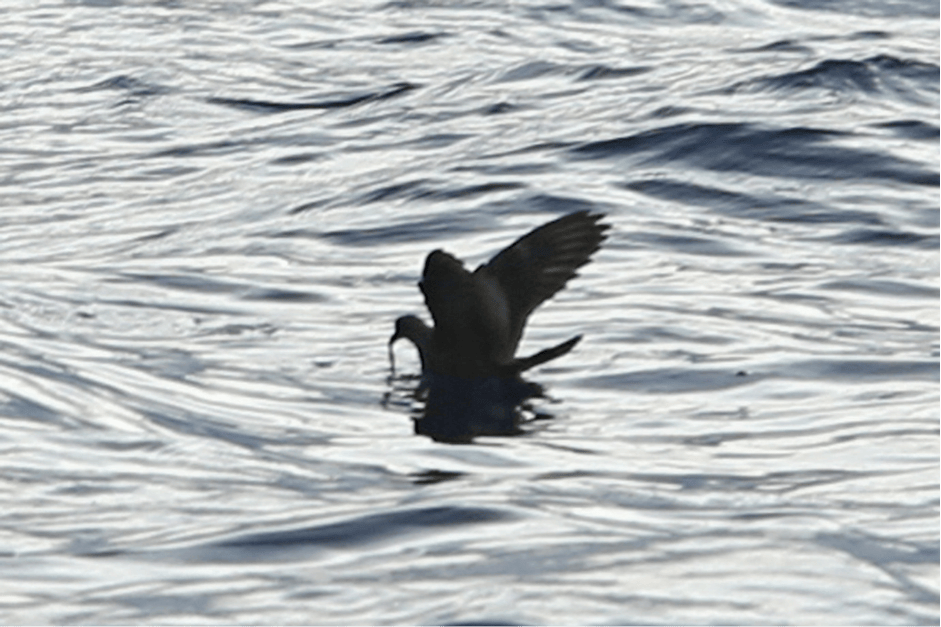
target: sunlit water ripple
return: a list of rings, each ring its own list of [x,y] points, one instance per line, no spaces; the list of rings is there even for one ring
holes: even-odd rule
[[[938,21],[937,4],[717,0],[707,3],[650,2],[382,3],[21,3],[1,10],[0,264],[0,623],[564,623],[935,624],[939,623],[938,266]],[[389,380],[386,344],[397,315],[425,312],[416,283],[426,252],[442,246],[474,265],[550,218],[581,208],[607,213],[611,237],[579,277],[531,318],[523,354],[584,333],[576,351],[531,373],[550,393],[525,435],[446,446],[412,434],[408,380]],[[417,371],[417,357],[403,344],[396,352],[406,371]]]

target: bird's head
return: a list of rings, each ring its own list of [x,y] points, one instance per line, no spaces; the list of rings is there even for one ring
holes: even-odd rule
[[[393,345],[397,340],[405,338],[411,341],[417,348],[422,365],[422,369],[425,370],[425,356],[431,337],[432,330],[419,318],[414,315],[406,315],[398,318],[395,323],[395,330],[389,341],[389,353],[392,370],[394,375],[394,360]]]

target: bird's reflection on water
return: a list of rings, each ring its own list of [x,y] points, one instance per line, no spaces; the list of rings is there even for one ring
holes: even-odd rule
[[[467,378],[426,372],[420,379],[410,375],[391,376],[389,380],[397,397],[405,396],[418,402],[413,412],[416,434],[427,436],[439,442],[454,443],[468,443],[478,436],[510,436],[525,433],[520,425],[539,419],[552,418],[550,414],[535,411],[527,401],[537,398],[546,398],[543,387],[537,383],[526,381],[521,378],[505,378],[494,376],[483,378]],[[388,406],[392,393],[385,395]],[[412,387],[417,378],[419,383]]]

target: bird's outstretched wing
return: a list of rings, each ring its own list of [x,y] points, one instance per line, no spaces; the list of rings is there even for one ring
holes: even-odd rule
[[[464,320],[474,294],[472,274],[466,270],[462,262],[449,253],[439,249],[434,251],[427,256],[419,286],[425,298],[426,305],[434,320],[435,328],[441,330],[452,329]]]
[[[598,224],[603,215],[579,211],[550,222],[530,232],[499,253],[486,264],[479,267],[474,274],[480,274],[493,279],[499,284],[509,306],[510,334],[514,352],[522,334],[527,318],[539,305],[562,289],[569,280],[576,276],[576,270],[590,261],[591,255],[599,249],[609,225]]]

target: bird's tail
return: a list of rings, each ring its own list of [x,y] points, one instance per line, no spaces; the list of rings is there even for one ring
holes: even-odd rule
[[[582,336],[578,335],[556,346],[546,349],[528,357],[515,359],[511,363],[512,370],[519,373],[546,362],[564,355],[573,349],[582,338]]]

